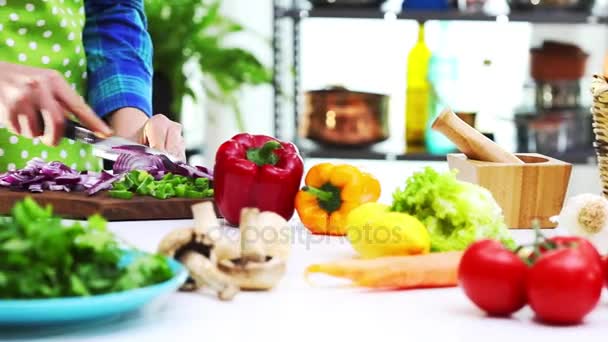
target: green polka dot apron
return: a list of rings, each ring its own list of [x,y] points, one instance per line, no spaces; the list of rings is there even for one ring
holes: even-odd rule
[[[40,68],[53,69],[61,73],[71,86],[81,94],[85,94],[86,80],[86,58],[82,41],[82,33],[85,19],[84,0],[0,0],[0,61],[21,64]],[[58,160],[78,170],[99,170],[102,164],[100,160],[92,155],[90,147],[64,138],[57,147],[50,147],[42,144],[39,139],[30,139],[12,134],[6,129],[0,127],[0,172],[23,167],[28,160],[38,157],[48,161]]]

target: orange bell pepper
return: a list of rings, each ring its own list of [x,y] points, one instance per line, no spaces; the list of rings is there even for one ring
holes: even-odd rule
[[[302,222],[313,234],[336,235],[341,236],[346,234],[346,219],[349,212],[363,203],[376,201],[379,197],[381,190],[379,181],[369,173],[365,173],[350,165],[335,165],[328,163],[323,163],[315,166],[308,171],[305,180],[305,185],[297,194],[295,200],[295,207]]]

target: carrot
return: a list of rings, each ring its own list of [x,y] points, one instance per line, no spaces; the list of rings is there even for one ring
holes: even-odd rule
[[[373,259],[351,259],[321,264],[313,264],[307,268],[306,275],[314,273],[323,273],[328,275],[352,280],[355,285],[372,288],[398,289],[440,287],[457,286],[457,271],[463,252],[445,252],[420,255],[406,256],[384,257]]]

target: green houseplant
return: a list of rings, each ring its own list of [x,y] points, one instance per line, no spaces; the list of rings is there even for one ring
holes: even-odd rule
[[[226,39],[235,34],[247,31],[243,26],[220,12],[222,0],[145,0],[148,29],[154,45],[154,72],[163,76],[168,80],[171,94],[171,111],[177,114],[181,113],[182,103],[184,96],[191,96],[197,101],[197,95],[188,85],[189,76],[184,71],[184,65],[193,59],[198,65],[203,75],[203,84],[206,97],[229,106],[236,116],[235,120],[240,131],[244,130],[244,124],[237,98],[238,92],[246,85],[270,84],[272,79],[270,70],[259,61],[256,56],[243,48],[226,46]]]

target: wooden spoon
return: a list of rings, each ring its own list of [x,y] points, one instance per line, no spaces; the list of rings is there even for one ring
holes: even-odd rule
[[[445,109],[432,124],[433,129],[442,133],[457,146],[459,150],[465,154],[470,159],[492,162],[516,164],[524,164],[521,160],[514,155],[508,152],[459,118],[454,112],[449,109]]]

